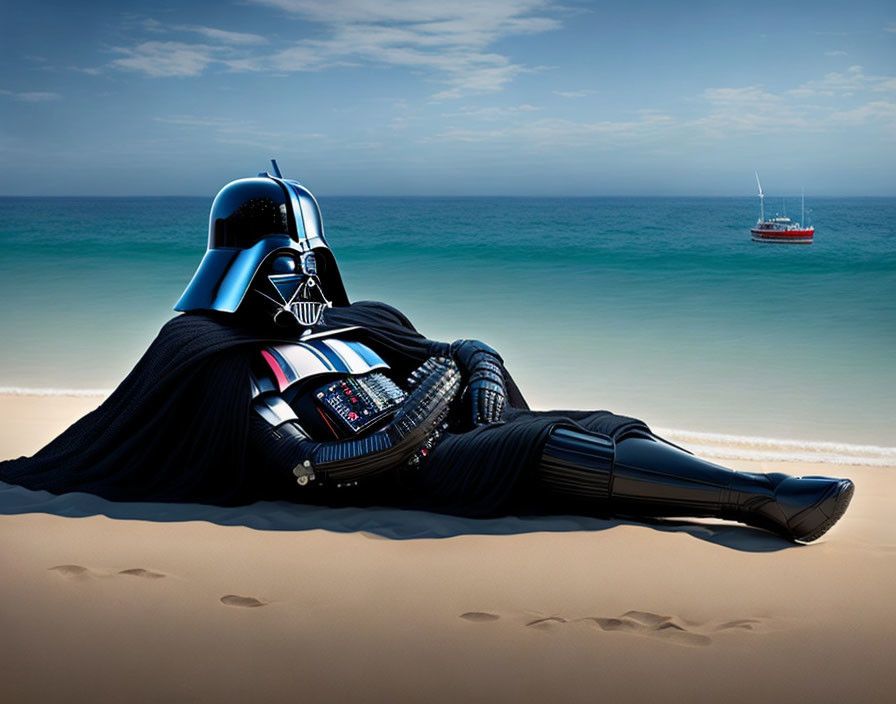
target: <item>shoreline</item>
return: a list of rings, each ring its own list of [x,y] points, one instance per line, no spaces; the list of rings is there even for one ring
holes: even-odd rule
[[[715,460],[737,460],[757,462],[798,462],[879,467],[896,467],[896,448],[882,445],[800,440],[716,433],[652,426],[656,433],[673,443],[681,445],[696,454]],[[81,416],[100,405],[112,391],[108,389],[71,389],[0,387],[0,416],[6,420],[0,431],[0,448],[17,447],[18,439],[22,438],[21,449],[15,449],[16,455],[35,453],[42,445],[36,446],[26,438],[31,434],[27,430],[32,423],[39,422],[57,430],[44,436],[47,442]],[[537,408],[547,408],[535,398],[532,405]]]

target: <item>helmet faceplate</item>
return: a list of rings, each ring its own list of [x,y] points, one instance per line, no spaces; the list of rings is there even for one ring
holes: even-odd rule
[[[225,186],[216,196],[210,212],[208,248],[192,280],[175,306],[177,311],[210,310],[234,313],[242,301],[255,275],[267,259],[277,251],[292,250],[302,253],[314,250],[318,263],[318,273],[324,293],[336,305],[348,305],[348,299],[335,260],[325,240],[319,207],[312,194],[296,181],[272,177],[265,173],[256,178],[239,179]]]

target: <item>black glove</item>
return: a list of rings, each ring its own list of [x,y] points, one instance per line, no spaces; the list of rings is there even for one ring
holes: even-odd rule
[[[452,345],[454,357],[466,381],[466,386],[463,397],[465,406],[474,425],[479,425],[502,421],[506,399],[506,388],[503,371],[502,359],[494,349],[479,340],[462,340]]]

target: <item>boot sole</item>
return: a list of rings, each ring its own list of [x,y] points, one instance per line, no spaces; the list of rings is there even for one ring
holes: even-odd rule
[[[806,543],[816,540],[828,531],[843,515],[847,509],[854,493],[854,484],[849,480],[843,480],[836,487],[835,501],[832,514],[827,519],[804,535],[794,535],[792,539]],[[818,503],[822,503],[830,497],[827,496]]]

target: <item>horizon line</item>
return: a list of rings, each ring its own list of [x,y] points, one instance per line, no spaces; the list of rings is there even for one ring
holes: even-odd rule
[[[540,194],[360,194],[338,193],[319,193],[315,197],[326,198],[440,198],[549,198],[572,199],[603,198],[758,198],[758,194],[729,194],[725,195],[711,194],[600,194],[574,195]],[[134,194],[0,194],[0,198],[214,198],[209,194]],[[851,195],[835,194],[812,194],[811,199],[842,198],[896,198],[895,194],[855,194]],[[800,198],[803,194],[773,194],[771,198]]]

